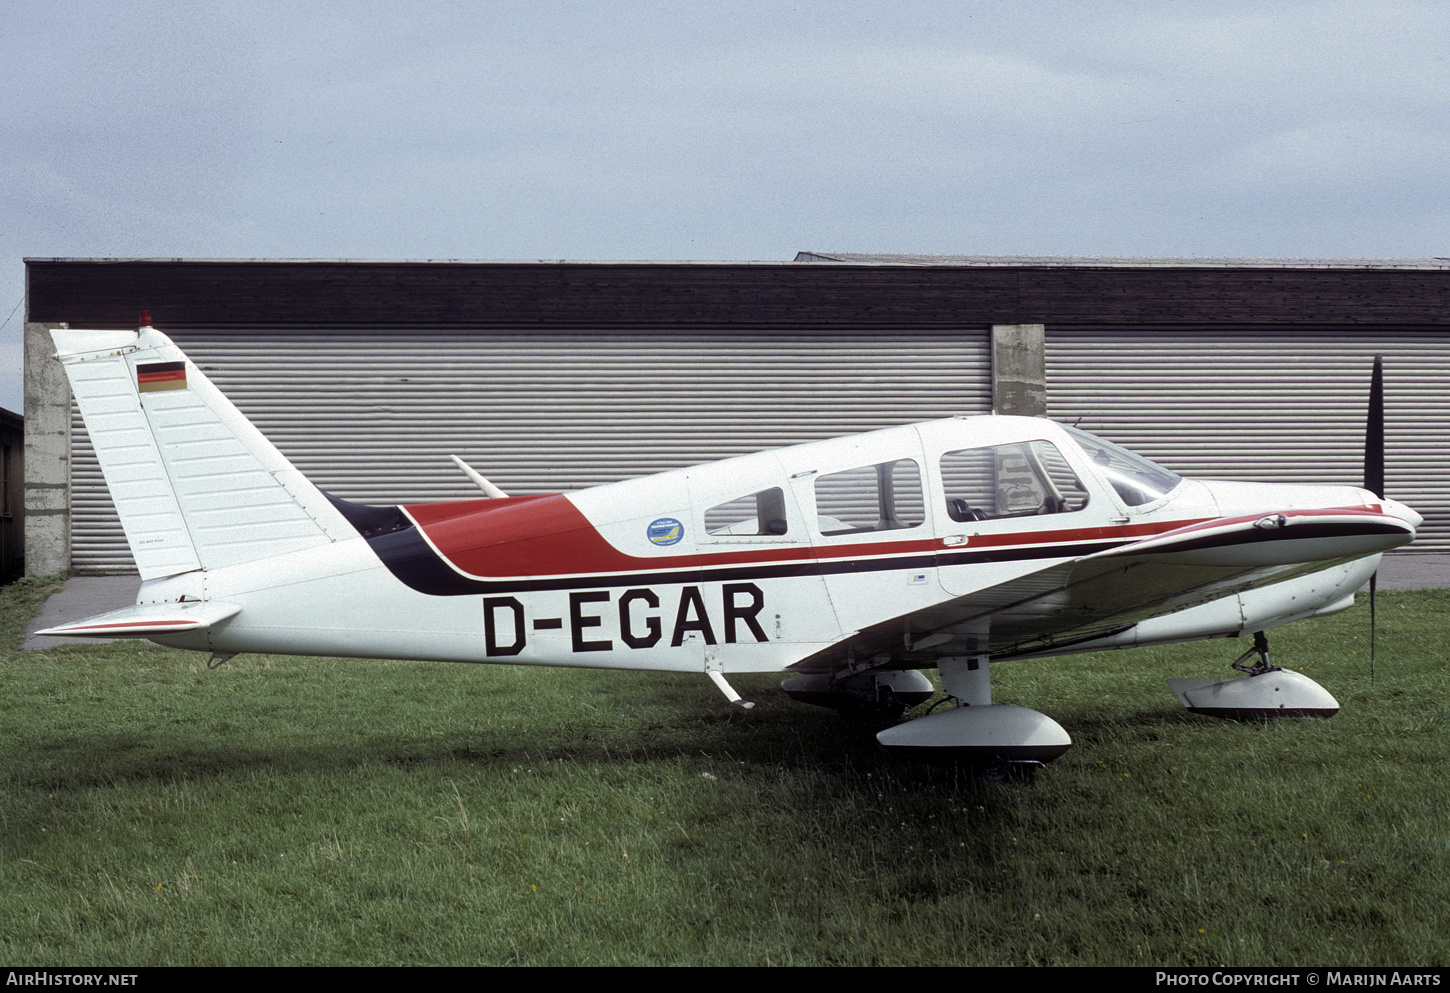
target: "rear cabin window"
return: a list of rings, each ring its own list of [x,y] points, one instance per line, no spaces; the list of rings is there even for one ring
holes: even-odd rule
[[[778,486],[740,497],[707,510],[705,514],[705,527],[707,534],[715,536],[784,535],[789,532],[783,492]]]
[[[962,522],[1074,512],[1086,506],[1089,497],[1081,482],[1053,444],[1043,440],[947,452],[940,461],[948,514],[954,521]]]
[[[820,533],[827,536],[914,528],[922,524],[925,517],[919,464],[913,459],[901,459],[829,474],[821,477],[815,482],[815,495]]]

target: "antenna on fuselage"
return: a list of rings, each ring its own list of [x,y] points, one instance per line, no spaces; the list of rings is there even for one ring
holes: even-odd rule
[[[506,498],[507,494],[469,466],[460,458],[455,455],[449,455],[450,459],[490,498]]]

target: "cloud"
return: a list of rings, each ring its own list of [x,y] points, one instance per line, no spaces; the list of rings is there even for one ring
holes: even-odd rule
[[[799,248],[1038,254],[1418,255],[1445,251],[1438,179],[1450,164],[1450,66],[1441,48],[1450,28],[1450,7],[1435,4],[1086,2],[1070,4],[851,2],[827,5],[556,2],[427,4],[116,1],[107,5],[10,0],[0,51],[15,71],[0,97],[0,182],[7,191],[0,228],[9,298],[21,295],[19,256],[626,258],[790,258]]]
[[[1444,162],[1447,134],[1440,130],[1408,128],[1370,119],[1342,119],[1321,121],[1271,133],[1227,152],[1214,170],[1219,183],[1235,186],[1290,186],[1322,188],[1349,184],[1357,187],[1389,180],[1421,177],[1437,173]]]

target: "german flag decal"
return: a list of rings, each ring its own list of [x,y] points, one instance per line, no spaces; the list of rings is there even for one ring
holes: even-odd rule
[[[185,361],[148,363],[137,365],[137,386],[140,393],[187,389]]]

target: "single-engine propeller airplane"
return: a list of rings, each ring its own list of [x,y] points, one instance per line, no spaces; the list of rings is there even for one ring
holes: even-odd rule
[[[1254,646],[1233,665],[1246,675],[1226,680],[1170,680],[1185,707],[1216,715],[1331,715],[1339,704],[1309,677],[1269,665],[1265,629],[1346,609],[1387,550],[1414,540],[1421,515],[1382,494],[1382,467],[1368,469],[1366,488],[1189,480],[1110,442],[1045,419],[995,415],[955,417],[768,451],[562,494],[509,497],[459,461],[487,496],[455,502],[377,507],[347,503],[315,488],[144,315],[138,331],[52,331],[143,581],[136,606],[40,632],[49,635],[139,638],[211,653],[213,666],[242,652],[700,672],[733,702],[746,707],[727,679],[737,673],[780,672],[790,697],[846,711],[896,716],[935,692],[921,669],[936,668],[955,707],[889,727],[877,739],[895,754],[1036,766],[1065,752],[1071,739],[1055,721],[1029,708],[991,703],[990,664],[1007,660],[1254,634]],[[1370,419],[1383,418],[1377,370]]]

